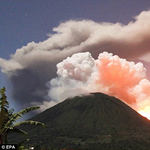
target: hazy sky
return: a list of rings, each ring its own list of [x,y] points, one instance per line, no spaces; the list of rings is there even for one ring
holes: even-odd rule
[[[10,59],[10,54],[15,54],[16,50],[21,48],[29,43],[33,41],[36,43],[42,42],[47,39],[49,34],[54,34],[53,28],[58,26],[62,23],[71,20],[91,20],[95,22],[100,23],[105,22],[114,23],[114,24],[118,22],[125,25],[132,21],[135,21],[134,17],[138,15],[143,11],[149,10],[150,6],[150,1],[148,0],[116,0],[56,0],[21,0],[23,1],[17,0],[0,0],[0,23],[1,21],[0,30],[0,57],[6,59]],[[0,71],[0,83],[1,87],[6,86],[8,95],[10,100],[12,98],[11,93],[14,85],[11,84],[6,76]],[[12,107],[16,107],[18,110],[17,105],[13,99],[13,102],[10,102]],[[149,68],[149,63],[145,63],[146,67]]]

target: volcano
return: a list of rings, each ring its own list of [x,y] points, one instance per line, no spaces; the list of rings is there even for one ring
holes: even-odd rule
[[[44,122],[47,126],[47,128],[33,127],[24,127],[30,134],[30,138],[29,145],[34,145],[41,147],[41,146],[45,147],[62,149],[63,148],[84,149],[88,148],[89,149],[93,148],[96,149],[117,149],[125,148],[123,149],[136,148],[146,148],[150,147],[150,121],[144,117],[139,114],[127,105],[120,100],[114,97],[109,96],[101,93],[93,93],[87,96],[77,96],[73,98],[69,98],[62,102],[52,107],[37,115],[30,120],[34,120]],[[10,139],[15,139],[14,137]]]

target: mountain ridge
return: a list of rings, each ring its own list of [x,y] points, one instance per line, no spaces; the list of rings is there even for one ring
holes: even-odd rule
[[[130,112],[127,113],[134,113],[134,115],[139,116],[139,115],[142,117],[138,117],[139,120],[144,120],[144,122],[149,122],[148,119],[142,116],[141,115],[129,106],[120,100],[112,96],[109,96],[105,94],[101,93],[91,93],[90,95],[84,96],[77,96],[73,98],[69,98],[62,102],[56,105],[57,106],[63,104],[68,106],[65,109],[63,106],[64,110],[62,111],[67,111],[68,113],[68,109],[72,109],[73,108],[83,113],[84,110],[86,109],[90,106],[95,108],[97,111],[100,110],[101,110],[101,114],[96,116],[100,117],[100,115],[105,114],[107,114],[110,118],[111,120],[114,117],[112,112],[114,108],[115,105],[120,107],[121,108],[127,109],[130,108]],[[52,107],[48,109],[41,113],[42,114],[48,111],[48,114],[54,114],[51,116],[52,115],[48,115],[49,117],[49,119],[55,116],[55,111],[51,113],[49,111],[51,108],[51,110],[55,108],[55,106]],[[39,119],[40,115],[38,115],[32,118],[32,119],[44,122],[46,123],[42,115],[42,119]],[[127,118],[126,115],[128,115],[123,113],[123,112],[120,114],[124,115],[123,114],[125,115],[125,117],[119,118],[123,121],[124,119],[125,123]],[[59,110],[57,110],[56,114],[58,118],[59,113],[61,113],[61,111]],[[79,101],[79,105],[78,106],[78,102],[76,102],[80,99],[82,101]],[[71,105],[71,108],[69,108],[69,105]],[[123,109],[118,110],[121,112],[122,110]],[[98,95],[98,99],[96,96],[96,95]],[[118,113],[118,117],[120,117],[119,115]],[[102,98],[99,99],[99,97],[100,97]],[[89,105],[88,107],[88,103],[89,103]],[[115,111],[117,111],[116,108]],[[73,99],[73,103],[72,101]],[[106,108],[107,106],[107,110]],[[128,119],[130,119],[129,117]],[[132,119],[133,121],[133,118]]]
[[[45,123],[49,127],[45,129],[28,127],[26,128],[28,130],[31,136],[32,134],[30,144],[35,145],[39,144],[46,147],[48,146],[54,148],[62,148],[66,147],[71,148],[87,148],[101,146],[103,145],[106,149],[106,143],[109,149],[113,146],[115,146],[115,149],[125,146],[130,146],[134,147],[135,143],[140,140],[143,141],[140,146],[144,143],[150,147],[150,142],[147,140],[150,139],[150,121],[144,117],[143,117],[123,102],[115,97],[111,97],[105,94],[101,93],[91,93],[90,95],[84,96],[77,96],[73,98],[69,98],[62,102],[48,109],[32,118],[32,120],[40,121]]]

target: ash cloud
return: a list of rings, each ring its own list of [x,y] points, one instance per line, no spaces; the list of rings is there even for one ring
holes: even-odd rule
[[[106,52],[100,53],[98,59],[94,59],[89,52],[84,53],[78,53],[71,56],[73,57],[69,57],[58,64],[57,65],[57,72],[58,76],[50,81],[50,87],[49,96],[56,102],[60,102],[64,99],[74,96],[81,95],[85,94],[86,95],[92,92],[102,92],[111,96],[114,96],[118,98],[140,113],[148,113],[149,115],[144,115],[150,118],[150,113],[149,109],[150,105],[150,82],[147,78],[146,71],[142,63],[135,63],[131,61],[127,61],[126,59],[119,58],[118,56],[111,53]],[[50,105],[47,103],[49,107]]]
[[[51,81],[49,86],[53,86],[61,80],[60,77],[56,78],[57,74],[56,75],[57,70],[56,65],[68,57],[76,53],[81,52],[90,52],[92,56],[90,56],[92,60],[93,58],[97,59],[97,56],[104,51],[117,55],[122,58],[126,58],[128,60],[132,60],[137,59],[148,62],[149,60],[150,34],[150,11],[142,11],[139,15],[135,17],[135,21],[130,22],[126,25],[118,23],[114,24],[110,23],[97,23],[93,21],[87,20],[78,21],[72,20],[62,23],[57,27],[52,30],[56,33],[51,35],[48,39],[42,42],[38,43],[32,42],[21,48],[16,50],[16,53],[11,55],[9,60],[7,60],[0,58],[1,71],[7,75],[9,79],[13,86],[12,94],[14,99],[23,106],[23,105],[27,106],[31,104],[42,104],[43,111],[46,107],[50,100],[52,105],[57,104],[58,100],[52,101],[50,97],[54,97],[54,92],[50,93],[49,88],[45,85]],[[86,86],[86,82],[84,83],[78,82],[78,86],[81,87],[78,91],[78,93],[86,93],[87,90],[82,91],[82,86]],[[87,82],[91,82],[91,74],[89,73],[90,77],[84,78]],[[72,81],[71,86],[77,83]],[[70,85],[64,85],[67,94],[67,88],[65,87]],[[76,92],[69,93],[69,96]],[[103,92],[107,91],[107,87]],[[60,88],[59,91],[64,90]]]

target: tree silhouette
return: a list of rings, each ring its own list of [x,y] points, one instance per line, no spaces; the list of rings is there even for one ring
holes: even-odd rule
[[[14,111],[14,109],[7,110],[9,109],[9,104],[7,100],[7,97],[5,93],[6,90],[5,87],[1,89],[0,90],[0,96],[1,94],[0,101],[0,144],[7,144],[7,136],[10,131],[24,134],[28,134],[28,133],[18,128],[15,128],[21,125],[37,125],[45,127],[45,125],[44,123],[30,120],[20,122],[16,123],[15,122],[19,119],[25,114],[29,112],[40,108],[41,107],[36,106],[32,107],[29,107],[20,111],[17,113],[13,113]]]

